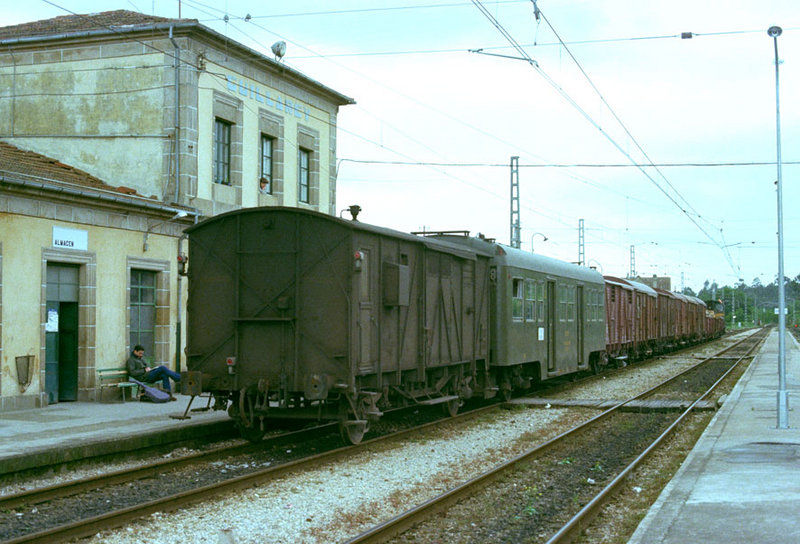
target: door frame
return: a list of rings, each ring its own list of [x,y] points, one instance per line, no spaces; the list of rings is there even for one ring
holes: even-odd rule
[[[56,265],[79,265],[78,314],[78,323],[83,334],[79,334],[78,347],[78,401],[87,401],[94,400],[95,390],[96,310],[96,290],[97,286],[96,263],[96,256],[94,252],[47,247],[42,249],[40,309],[39,388],[38,386],[39,405],[45,407],[48,403],[45,383],[46,339],[47,303],[46,283],[48,263]]]

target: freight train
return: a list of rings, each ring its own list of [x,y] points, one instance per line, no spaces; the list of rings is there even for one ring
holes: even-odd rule
[[[343,439],[355,444],[385,411],[412,405],[441,405],[452,415],[469,398],[509,398],[513,392],[553,378],[588,371],[718,336],[725,324],[708,312],[703,301],[622,279],[603,276],[595,270],[502,245],[480,235],[471,238],[467,231],[410,234],[297,208],[246,208],[216,216],[186,230],[189,241],[186,368],[182,381],[184,394],[214,396],[216,409],[227,409],[245,437],[258,441],[273,420],[293,419],[338,422]]]

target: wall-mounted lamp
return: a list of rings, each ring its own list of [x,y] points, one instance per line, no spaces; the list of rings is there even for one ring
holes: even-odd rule
[[[143,252],[145,252],[149,249],[148,243],[148,239],[150,232],[159,227],[169,222],[185,217],[189,214],[185,211],[178,211],[173,217],[164,221],[159,222],[154,225],[150,226],[144,234],[143,245]]]

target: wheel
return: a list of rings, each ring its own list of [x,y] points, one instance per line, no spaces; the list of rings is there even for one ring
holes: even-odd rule
[[[247,427],[241,424],[238,426],[241,436],[252,443],[257,443],[261,441],[265,433],[261,428],[261,426],[258,421],[254,421],[251,426]]]
[[[500,391],[500,395],[503,401],[508,402],[513,398],[513,389],[507,384],[501,386]]]
[[[444,409],[447,414],[451,417],[455,417],[459,411],[460,405],[460,399],[456,398],[456,399],[451,400],[444,403]]]
[[[362,440],[364,435],[368,430],[368,422],[364,420],[354,421],[356,420],[341,421],[340,419],[339,426],[340,434],[344,442],[353,445],[359,444]]]

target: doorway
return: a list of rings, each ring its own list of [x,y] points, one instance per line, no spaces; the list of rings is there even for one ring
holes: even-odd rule
[[[49,404],[67,401],[76,401],[78,394],[78,337],[79,321],[78,314],[80,265],[54,264],[48,263],[46,275],[45,372],[45,390]]]

